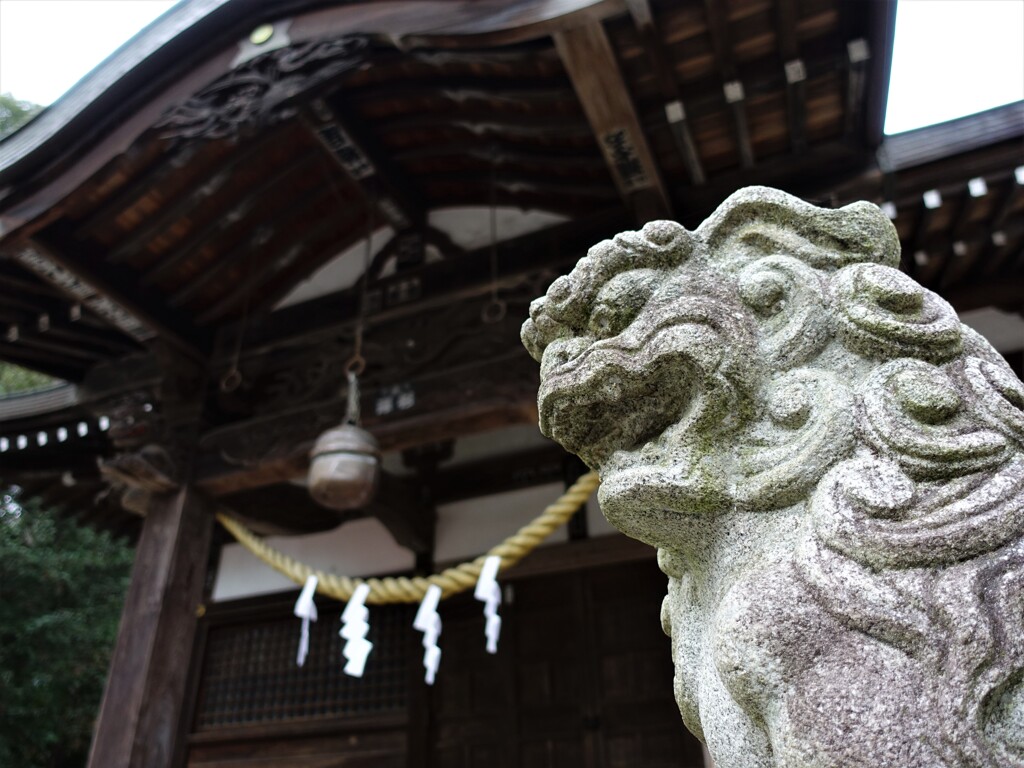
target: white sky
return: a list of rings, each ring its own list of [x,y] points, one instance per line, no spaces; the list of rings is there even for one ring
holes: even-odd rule
[[[965,115],[1024,98],[1024,0],[901,0],[898,7],[896,40],[885,132],[895,133]],[[47,106],[130,37],[175,4],[175,0],[0,0],[0,91]]]
[[[896,37],[884,133],[892,134],[970,114],[1024,98],[1024,0],[902,0],[897,5]]]
[[[10,93],[17,98],[48,106],[142,28],[176,4],[176,0],[0,0],[0,93]]]

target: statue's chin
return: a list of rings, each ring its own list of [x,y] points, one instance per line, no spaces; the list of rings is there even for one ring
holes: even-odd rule
[[[708,462],[652,465],[644,462],[630,463],[619,455],[600,468],[601,481],[598,498],[603,513],[610,523],[625,534],[656,547],[671,547],[678,542],[681,531],[693,517],[716,514],[726,507],[724,475]]]

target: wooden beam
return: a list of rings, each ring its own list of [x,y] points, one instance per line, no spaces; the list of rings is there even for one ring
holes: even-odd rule
[[[358,233],[349,232],[347,238],[321,240],[319,245],[311,241],[308,235],[304,244],[305,250],[290,262],[290,266],[258,296],[253,296],[250,301],[249,315],[250,319],[270,313],[276,304],[290,294],[299,282],[306,279],[326,263],[346,250],[358,241]],[[224,302],[230,301],[236,305],[243,296],[237,292],[234,296],[225,297]],[[339,292],[353,298],[356,291],[344,290]],[[322,235],[322,231],[317,227],[317,233]],[[361,284],[357,280],[356,287]]]
[[[28,297],[20,293],[0,295],[0,314],[5,322],[19,324],[24,332],[21,336],[39,334],[72,341],[77,345],[101,351],[110,355],[123,355],[138,350],[138,346],[127,336],[111,330],[105,325],[99,327],[70,319],[68,311],[69,307],[65,302]]]
[[[445,504],[461,500],[517,490],[547,483],[560,482],[563,478],[563,464],[568,454],[557,444],[466,463],[440,470],[430,480],[431,494],[436,503]]]
[[[736,138],[742,168],[751,168],[756,164],[750,136],[745,106],[745,88],[739,79],[732,48],[732,41],[728,28],[727,5],[719,0],[704,0],[708,31],[715,57],[723,80],[723,93],[726,102],[733,114],[736,132]]]
[[[977,203],[975,198],[971,196],[965,186],[957,199],[955,213],[950,216],[951,223],[947,226],[944,237],[946,241],[947,258],[943,269],[936,282],[940,289],[960,281],[967,274],[972,270],[983,249],[983,242],[975,242],[980,239],[966,234],[967,226],[973,215]]]
[[[44,240],[40,235],[22,244],[15,253],[15,257],[20,263],[65,291],[72,300],[77,300],[99,313],[137,340],[144,341],[155,335],[164,338],[186,356],[195,359],[202,358],[197,342],[188,335],[177,318],[173,318],[155,295],[138,289],[132,276],[126,274],[123,267],[104,265],[99,253],[83,253],[60,227]]]
[[[464,258],[469,254],[466,250],[454,242],[448,234],[433,227],[427,227],[424,233],[425,244],[437,248],[444,258]]]
[[[966,255],[972,254],[976,256],[963,270],[959,269],[953,274],[948,273],[950,266],[936,282],[943,296],[947,289],[955,292],[959,285],[986,283],[997,284],[1000,271],[1002,276],[1012,280],[1016,275],[1012,263],[1012,257],[1017,253],[1024,236],[1024,219],[1011,223],[999,232],[999,244],[993,242],[993,232],[987,229],[979,230],[973,236],[951,241],[948,237],[943,237],[943,245],[948,259],[962,259],[950,248],[956,243],[960,244]],[[985,265],[979,261],[984,257],[990,259],[991,274],[981,268]],[[971,272],[977,273],[972,280]],[[977,265],[978,269],[968,269]]]
[[[212,511],[192,487],[186,487],[175,492],[153,497],[142,529],[109,676],[100,709],[88,764],[89,768],[171,768],[182,709],[192,645],[204,583],[213,524]]]
[[[911,273],[914,278],[924,285],[928,285],[941,266],[937,254],[928,252],[927,247],[931,238],[931,228],[939,210],[947,202],[940,197],[938,206],[933,207],[922,200],[919,204],[920,212],[909,247],[909,256],[913,271]],[[919,263],[919,253],[926,254],[923,263]]]
[[[662,179],[615,57],[615,53],[601,23],[596,21],[572,29],[556,33],[553,39],[621,196],[639,224],[652,219],[672,217],[672,203]]]
[[[524,578],[532,578],[632,562],[651,561],[656,558],[656,550],[648,545],[617,533],[595,538],[540,547],[514,566],[502,573],[502,580],[513,581]]]
[[[488,169],[495,164],[500,169],[504,167],[520,167],[547,168],[556,163],[559,168],[594,175],[605,172],[606,166],[603,156],[593,151],[560,149],[546,151],[532,147],[527,149],[521,148],[510,142],[497,139],[488,147],[467,144],[461,141],[448,140],[397,151],[392,154],[393,160],[406,165],[412,165],[420,162],[452,157],[473,159]]]
[[[390,259],[395,258],[400,262],[405,261],[410,261],[410,255],[418,255],[418,263],[422,264],[424,252],[423,232],[418,231],[410,231],[402,233],[397,233],[374,255],[368,269],[361,279],[368,280],[379,280],[382,271]]]
[[[74,360],[86,361],[90,364],[105,359],[107,355],[78,343],[62,341],[58,338],[48,337],[31,327],[23,327],[15,325],[6,325],[7,329],[16,329],[16,333],[7,337],[8,342],[16,346],[31,348],[51,352],[56,355]],[[0,310],[0,324],[4,323],[2,310]]]
[[[376,322],[389,318],[407,316],[432,306],[445,305],[489,292],[491,276],[488,260],[489,246],[469,253],[371,283],[368,290],[380,298],[369,321]],[[530,274],[540,271],[557,271],[576,262],[598,240],[610,237],[630,225],[621,207],[617,207],[502,242],[498,244],[499,281],[517,281]],[[244,344],[246,350],[284,343],[298,337],[327,337],[351,327],[359,314],[359,285],[280,310],[265,317],[257,317],[253,306]],[[417,294],[416,302],[403,300],[402,286],[411,282],[415,283]]]
[[[656,27],[649,0],[627,0],[627,4],[654,73],[664,104],[665,115],[677,148],[694,185],[702,185],[706,179],[695,143],[689,126],[682,96],[676,80],[673,68]]]
[[[74,307],[78,307],[79,320],[89,312],[138,341],[144,341],[152,337],[153,331],[145,326],[131,311],[102,293],[95,284],[87,281],[56,259],[38,243],[31,242],[14,249],[10,258],[26,270],[55,287],[68,303],[69,311]]]
[[[492,397],[439,409],[429,415],[423,415],[370,427],[384,451],[397,451],[441,440],[518,425],[536,423],[536,393],[524,391],[514,398],[498,392]],[[286,453],[251,465],[239,466],[226,465],[210,454],[206,456],[197,486],[212,496],[220,496],[304,477],[308,469],[308,453],[314,442],[310,439],[296,444]]]
[[[281,535],[303,535],[331,530],[351,519],[358,519],[364,516],[360,510],[349,513],[342,513],[324,508],[313,501],[306,487],[288,482],[268,485],[255,489],[246,490],[220,497],[217,501],[231,510],[232,514],[254,532],[262,536]]]
[[[382,472],[377,492],[373,500],[364,508],[342,513],[322,507],[313,501],[306,487],[289,483],[270,485],[238,492],[220,499],[221,503],[252,530],[261,535],[294,535],[330,530],[348,521],[370,517],[378,518],[399,545],[417,553],[432,551],[436,515],[433,507],[425,502],[424,487],[416,480]]]

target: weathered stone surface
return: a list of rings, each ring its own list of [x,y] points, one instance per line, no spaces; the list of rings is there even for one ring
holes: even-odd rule
[[[949,304],[897,271],[899,246],[893,226],[875,206],[864,203],[823,211],[773,189],[751,188],[736,193],[694,233],[662,220],[596,245],[574,270],[533,303],[521,337],[541,366],[541,430],[600,470],[602,511],[623,532],[659,547],[659,564],[670,579],[662,619],[673,644],[676,696],[685,724],[705,741],[720,768],[898,766],[905,768],[1024,765],[1024,387],[988,343],[959,322]]]

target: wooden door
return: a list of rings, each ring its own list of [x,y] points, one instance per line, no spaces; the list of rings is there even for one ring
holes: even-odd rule
[[[512,584],[501,610],[504,626],[498,655],[490,657],[484,650],[482,604],[465,598],[443,604],[442,664],[437,683],[424,700],[429,708],[429,745],[426,763],[433,768],[576,768],[674,768],[703,766],[700,744],[684,729],[672,695],[672,670],[669,642],[660,629],[659,613],[666,580],[651,561],[520,580]]]

